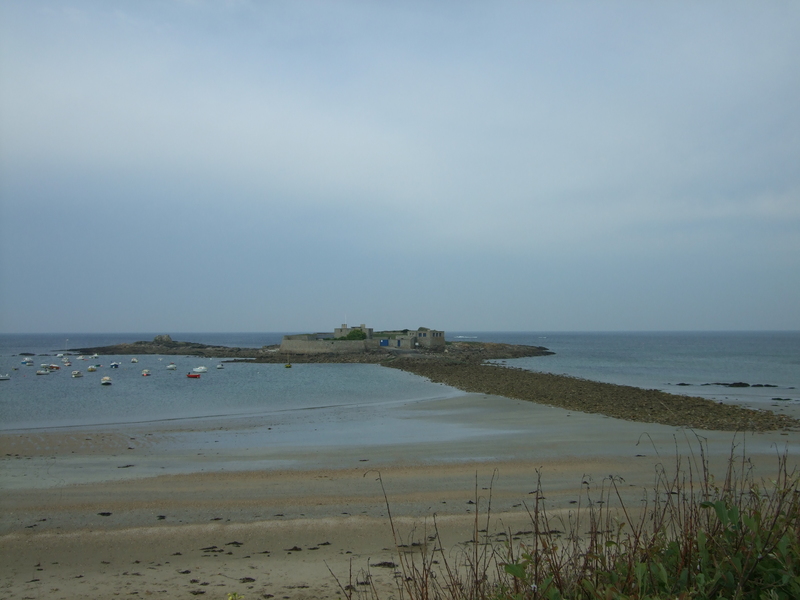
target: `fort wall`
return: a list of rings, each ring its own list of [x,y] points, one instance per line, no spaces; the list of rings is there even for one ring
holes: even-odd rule
[[[281,352],[293,354],[323,354],[328,353],[343,354],[362,353],[366,351],[365,340],[310,340],[286,339],[285,337],[281,344]]]

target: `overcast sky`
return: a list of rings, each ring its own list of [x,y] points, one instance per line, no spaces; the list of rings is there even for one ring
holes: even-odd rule
[[[447,330],[564,331],[645,330],[800,330],[800,2],[327,2],[6,0],[0,11],[0,332],[326,331],[344,322],[383,328],[428,326]]]

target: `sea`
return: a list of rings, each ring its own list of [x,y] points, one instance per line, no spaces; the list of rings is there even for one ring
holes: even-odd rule
[[[137,357],[105,355],[79,360],[76,348],[95,347],[152,339],[157,333],[73,334],[0,334],[0,373],[10,377],[0,382],[0,431],[11,432],[154,423],[184,424],[207,419],[245,418],[296,415],[295,420],[319,424],[331,441],[338,435],[345,441],[356,430],[355,423],[383,418],[382,408],[458,396],[460,391],[398,370],[359,364],[294,364],[290,370],[279,364],[232,363],[194,357],[141,355]],[[508,366],[706,398],[764,408],[781,403],[800,403],[800,332],[611,332],[599,333],[551,332],[446,332],[448,341],[498,342],[544,346],[554,355],[500,361]],[[260,347],[279,343],[284,333],[172,333],[175,340],[236,347]],[[443,437],[447,433],[434,426],[429,430],[415,426],[414,435]],[[46,375],[35,375],[41,364],[61,364],[61,369]],[[200,365],[208,368],[197,380],[185,376]],[[32,354],[33,366],[22,365],[23,353]],[[64,367],[58,354],[68,355],[73,366]],[[112,386],[100,386],[101,376],[111,376]],[[72,370],[83,371],[83,378],[71,378]],[[96,372],[87,372],[88,365],[99,365]],[[152,375],[143,378],[141,370],[148,369]],[[361,428],[358,435],[370,435]],[[173,362],[177,369],[166,369]],[[121,365],[111,369],[112,361]]]

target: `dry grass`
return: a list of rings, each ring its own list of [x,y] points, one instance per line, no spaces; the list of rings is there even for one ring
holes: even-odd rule
[[[789,467],[786,453],[778,457],[774,479],[756,481],[749,459],[732,449],[726,472],[718,479],[709,471],[705,448],[700,441],[698,450],[687,457],[675,456],[673,467],[658,466],[656,482],[637,507],[623,500],[617,478],[610,477],[595,485],[590,481],[583,481],[581,499],[575,509],[550,515],[543,499],[541,479],[532,505],[526,505],[532,526],[526,541],[515,541],[512,532],[492,536],[491,491],[485,500],[475,488],[476,507],[473,540],[454,553],[441,548],[435,518],[431,532],[422,531],[418,553],[408,553],[389,512],[397,552],[396,575],[398,598],[410,600],[504,600],[719,599],[787,600],[800,598],[800,475]],[[363,586],[340,585],[340,592],[349,600],[380,597],[367,570],[359,573]]]

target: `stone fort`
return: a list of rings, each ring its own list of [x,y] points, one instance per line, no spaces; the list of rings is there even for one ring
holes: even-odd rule
[[[415,330],[375,331],[363,324],[357,327],[349,327],[345,324],[330,333],[319,333],[288,335],[283,337],[280,347],[281,352],[292,354],[344,353],[359,353],[371,351],[404,351],[424,349],[431,350],[445,350],[445,332],[422,327]],[[358,336],[364,339],[344,339],[353,332],[361,332]]]

